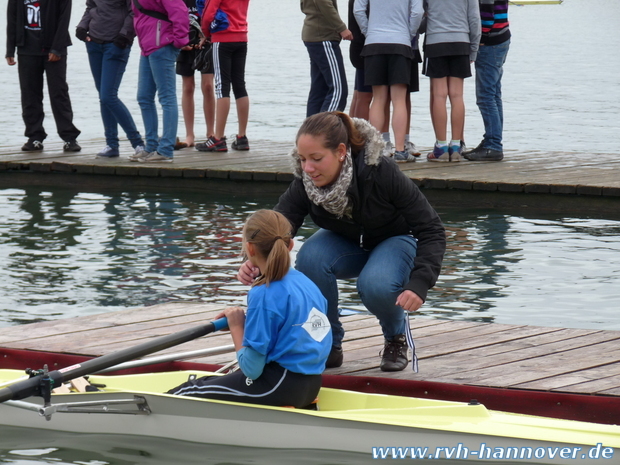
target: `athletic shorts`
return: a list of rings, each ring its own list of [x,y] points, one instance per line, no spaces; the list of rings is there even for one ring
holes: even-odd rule
[[[193,67],[194,60],[198,50],[194,49],[192,50],[181,50],[177,59],[176,66],[176,74],[183,76],[193,76],[196,71]],[[213,60],[211,59],[207,68],[202,74],[213,74]]]
[[[472,76],[471,69],[470,60],[468,55],[451,55],[453,56],[430,57],[425,58],[423,73],[430,78],[441,78],[448,77],[467,78]]]
[[[208,376],[188,381],[168,391],[167,394],[188,396],[272,406],[291,406],[297,408],[307,407],[315,400],[321,387],[322,375],[307,375],[291,372],[275,362],[271,362],[264,366],[263,372],[255,381],[246,377],[241,370],[222,376]]]
[[[411,59],[399,54],[380,54],[365,57],[364,66],[365,73],[364,78],[365,84],[372,86],[379,85],[410,84],[411,76]]]
[[[361,92],[368,93],[372,93],[372,86],[369,86],[365,85],[364,80],[364,68],[358,69],[360,68],[356,68],[355,77],[355,83],[354,90]]]

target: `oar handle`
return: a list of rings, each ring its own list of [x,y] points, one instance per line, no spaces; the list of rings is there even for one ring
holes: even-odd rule
[[[220,330],[228,328],[228,322],[226,317],[224,317],[219,319],[212,322],[214,326],[214,331],[220,331]]]

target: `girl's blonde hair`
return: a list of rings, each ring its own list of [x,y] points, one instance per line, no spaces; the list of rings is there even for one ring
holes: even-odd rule
[[[266,266],[261,271],[261,275],[254,281],[253,286],[264,284],[268,286],[271,282],[281,280],[287,273],[291,265],[289,246],[291,239],[291,224],[282,214],[272,210],[263,209],[257,211],[246,220],[243,230],[243,241],[254,245],[257,253],[266,260]]]

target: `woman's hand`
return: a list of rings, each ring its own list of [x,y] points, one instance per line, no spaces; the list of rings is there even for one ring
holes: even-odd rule
[[[402,307],[406,311],[417,311],[421,307],[424,302],[417,294],[410,290],[404,290],[397,298],[396,304]]]
[[[251,285],[255,279],[260,273],[260,269],[252,264],[251,261],[248,260],[241,266],[237,275],[237,279],[242,283],[246,285]]]

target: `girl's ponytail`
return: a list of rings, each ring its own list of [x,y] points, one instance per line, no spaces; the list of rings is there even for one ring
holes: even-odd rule
[[[325,139],[325,148],[335,151],[341,143],[354,152],[359,152],[364,146],[366,142],[364,138],[355,126],[351,118],[345,113],[337,111],[319,113],[306,118],[297,133],[296,142],[301,135],[309,135],[315,137],[323,136]]]
[[[291,265],[289,246],[291,239],[291,224],[283,215],[275,211],[263,209],[257,211],[248,218],[244,226],[243,235],[243,240],[254,245],[257,253],[266,260],[265,269],[261,270],[261,274],[252,285],[259,285],[264,284],[268,286],[271,282],[281,280],[287,273]]]

